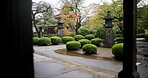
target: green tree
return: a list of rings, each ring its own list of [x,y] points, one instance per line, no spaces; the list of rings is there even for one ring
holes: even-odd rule
[[[146,27],[148,30],[148,4],[147,7],[145,9],[143,21],[143,25],[145,29]]]
[[[42,37],[42,30],[44,27],[42,26],[44,26],[50,22],[52,22],[50,20],[53,13],[53,12],[52,8],[50,4],[43,1],[38,2],[40,3],[32,2],[32,21],[34,27],[35,27],[37,34],[38,32],[38,37]]]
[[[94,27],[103,26],[104,22],[104,20],[103,19],[107,12],[108,11],[110,11],[112,16],[114,16],[116,19],[113,21],[116,26],[121,26],[122,25],[123,17],[123,0],[112,0],[112,2],[110,3],[103,1],[105,2],[101,2],[104,4],[101,5],[100,3],[97,10],[97,14],[91,17],[90,16],[90,20],[92,27]]]
[[[144,29],[147,29],[148,27],[148,4],[147,4],[143,1],[142,1],[138,4],[137,9],[137,33],[144,33]]]

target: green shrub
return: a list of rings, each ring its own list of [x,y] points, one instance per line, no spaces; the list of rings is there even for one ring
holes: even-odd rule
[[[85,39],[91,40],[92,39],[96,37],[92,34],[87,34],[89,35],[85,35]]]
[[[84,36],[90,33],[90,31],[86,28],[82,27],[84,28],[79,28],[77,32],[78,32],[79,35],[83,35]]]
[[[123,43],[123,41],[124,37],[116,37],[115,40],[117,43]]]
[[[86,44],[90,44],[91,43],[90,40],[86,39],[80,39],[82,40],[77,41],[81,43],[81,48]]]
[[[38,37],[38,34],[37,33],[33,33],[33,37]]]
[[[38,45],[38,43],[39,37],[33,37],[33,45]]]
[[[103,39],[104,35],[105,28],[102,26],[98,28],[96,33],[96,37]]]
[[[39,37],[38,44],[40,46],[46,46],[50,44],[51,43],[51,39],[47,37],[41,37],[40,39]]]
[[[147,42],[148,40],[148,34],[145,34],[144,37],[146,40]]]
[[[44,34],[44,37],[49,37],[48,34]]]
[[[115,34],[115,37],[123,37],[123,35],[121,34]]]
[[[69,36],[65,36],[61,38],[63,39],[62,40],[64,44],[65,44],[70,41],[74,41],[74,38]]]
[[[93,54],[97,54],[97,46],[93,44],[85,44],[82,48],[82,49],[85,55],[86,54],[88,55]]]
[[[136,37],[139,38],[144,38],[144,35],[146,34],[142,33],[140,34],[136,34]]]
[[[112,28],[113,32],[115,35],[118,34],[122,34],[122,30],[117,26],[113,26]]]
[[[58,37],[58,36],[54,34],[51,34],[48,36],[52,37],[56,37],[54,36]]]
[[[74,38],[76,41],[83,39],[84,39],[84,36],[80,35],[75,35]]]
[[[119,43],[112,46],[112,53],[115,57],[122,58],[123,56],[123,43]]]
[[[59,37],[50,37],[51,41],[52,44],[55,45],[56,45],[62,42],[62,39]]]
[[[94,34],[95,35],[97,30],[95,29],[91,29],[90,32],[90,34]]]
[[[123,31],[119,28],[118,32],[117,30],[116,33],[117,34],[123,34]]]
[[[66,47],[67,51],[73,51],[78,50],[81,46],[81,44],[77,41],[70,41],[66,43]]]
[[[137,31],[137,34],[144,33],[145,33],[144,28],[144,26],[139,24],[141,23],[139,21],[138,25],[136,33]]]
[[[95,39],[91,39],[91,44],[93,44],[97,46],[100,46],[100,44],[102,41],[102,39],[98,38],[93,38]]]

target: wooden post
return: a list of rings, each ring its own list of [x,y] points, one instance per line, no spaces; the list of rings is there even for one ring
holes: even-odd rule
[[[6,58],[4,58],[7,65],[6,67],[2,67],[8,72],[3,73],[5,74],[4,77],[7,78],[8,75],[8,77],[17,78],[34,78],[34,72],[33,57],[32,32],[32,21],[31,17],[32,5],[32,0],[6,0],[5,5],[3,5],[6,11],[3,11],[5,15],[4,15],[5,20],[5,24],[6,25],[2,26],[7,28],[1,28],[6,30],[8,34],[4,33],[5,36],[2,38],[5,39],[5,44],[6,46],[2,45],[7,49],[3,50],[6,55],[1,55],[5,57]],[[7,59],[9,60],[6,60]]]
[[[124,10],[124,49],[123,47],[124,51],[124,56],[123,65],[123,69],[120,73],[119,71],[118,78],[140,78],[140,76],[138,72],[137,73],[136,58],[137,51],[136,48],[136,21],[137,23],[136,17],[137,9],[136,4],[137,6],[137,1],[135,0],[124,0],[123,6]]]

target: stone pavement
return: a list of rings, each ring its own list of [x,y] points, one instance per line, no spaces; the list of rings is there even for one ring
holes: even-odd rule
[[[72,76],[68,77],[68,78],[83,78],[82,76],[84,75],[85,76],[89,74],[89,76],[85,77],[84,78],[94,78],[97,76],[101,76],[99,75],[94,75],[95,72],[107,74],[105,75],[112,75],[109,77],[97,77],[100,78],[107,78],[117,77],[118,71],[119,73],[122,69],[122,62],[118,62],[114,60],[104,60],[99,58],[97,59],[92,59],[81,57],[65,55],[59,54],[54,52],[56,51],[54,50],[66,48],[66,46],[64,45],[54,45],[50,46],[33,46],[35,50],[34,54],[35,54],[34,58],[35,74],[36,78],[49,78],[50,75],[50,78],[66,78],[67,76],[67,74],[71,73],[76,75]],[[141,77],[139,78],[148,78],[148,57],[144,57],[143,55],[139,55],[138,53],[137,60],[137,69],[140,74]],[[99,57],[103,57],[105,56],[110,58],[112,57],[111,53],[107,53],[107,52],[111,52],[111,49],[98,48],[99,53],[103,52],[101,53],[103,54],[98,55]],[[69,73],[65,73],[66,72],[68,71],[64,70],[63,71],[63,67],[65,69],[73,69],[69,71],[67,72]],[[80,77],[79,72],[81,74],[82,72],[82,75]],[[80,71],[82,70],[86,71],[84,72]],[[94,72],[92,74],[92,71],[96,71]],[[63,72],[64,74],[62,75]],[[74,76],[79,76],[77,77]],[[108,54],[110,55],[107,55]],[[73,67],[75,68],[72,68]],[[88,73],[89,72],[91,73]]]
[[[35,78],[115,78],[115,76],[111,75],[101,72],[87,68],[86,68],[81,65],[72,64],[68,62],[64,62],[59,60],[47,57],[36,54],[34,54],[34,62],[35,74]]]
[[[54,45],[50,46],[34,46],[35,52],[35,54],[37,54],[48,57],[52,58],[62,61],[66,62],[64,61],[74,64],[79,64],[85,66],[87,68],[89,68],[99,71],[110,74],[117,75],[120,70],[121,72],[122,67],[122,63],[121,62],[117,62],[114,60],[106,60],[98,58],[96,59],[92,59],[81,57],[74,56],[64,55],[56,53],[55,52],[54,50],[66,48],[66,46],[64,45]],[[105,51],[103,51],[105,50],[101,49],[98,50],[100,53],[101,51],[102,50],[103,50],[102,53],[103,52],[107,53],[106,52],[110,51],[109,52],[111,51],[108,49]]]

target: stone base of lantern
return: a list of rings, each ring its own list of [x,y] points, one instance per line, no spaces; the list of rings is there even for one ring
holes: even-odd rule
[[[103,46],[107,48],[111,48],[115,43],[114,38],[114,34],[112,28],[105,28],[104,37],[103,42]]]

